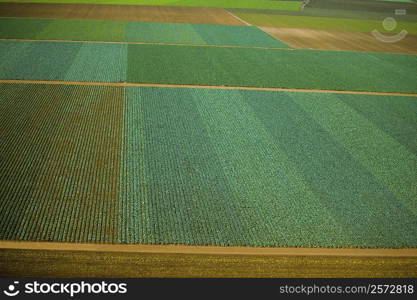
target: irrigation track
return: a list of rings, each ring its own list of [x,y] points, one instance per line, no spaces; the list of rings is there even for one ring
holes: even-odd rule
[[[127,87],[152,87],[175,88],[193,88],[212,89],[235,90],[244,90],[267,91],[295,92],[310,93],[323,93],[346,94],[366,95],[393,96],[398,96],[417,97],[417,94],[413,93],[392,93],[386,92],[364,91],[335,90],[305,89],[281,88],[259,87],[231,86],[216,86],[202,85],[170,84],[146,83],[111,82],[93,82],[71,81],[58,81],[36,80],[24,80],[2,79],[0,83],[23,84],[33,84],[56,85],[71,85],[104,86]]]
[[[153,253],[188,254],[241,255],[282,256],[326,256],[349,257],[404,257],[417,258],[417,248],[403,248],[395,249],[373,248],[306,248],[284,247],[242,247],[200,246],[178,245],[154,245],[132,244],[98,244],[76,243],[40,242],[8,241],[0,241],[0,249],[49,250],[78,251],[122,252]]]

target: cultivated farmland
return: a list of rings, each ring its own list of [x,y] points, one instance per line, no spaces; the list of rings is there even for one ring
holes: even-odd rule
[[[225,10],[217,8],[198,7],[146,6],[123,5],[67,4],[25,3],[24,5],[17,3],[0,3],[0,17],[44,18],[61,19],[80,19],[103,20],[135,21],[154,22],[174,22],[178,23],[207,24],[244,25],[244,24],[231,15]]]
[[[160,1],[154,7],[155,1],[126,1],[96,1],[87,5],[73,3],[82,1],[60,1],[66,4],[0,3],[0,275],[9,276],[218,276],[362,276],[414,276],[417,259],[417,96],[414,3],[397,4],[409,8],[409,14],[398,19],[396,31],[381,30],[382,34],[397,34],[402,28],[408,32],[404,40],[389,44],[376,39],[370,32],[383,26],[379,18],[394,4],[374,4],[366,0],[360,17],[354,17],[355,0],[338,9],[332,5],[339,0],[322,0],[301,9],[299,1],[209,1]],[[33,264],[33,269],[24,271],[21,266],[30,260],[49,262]]]
[[[403,176],[416,179],[412,166],[416,164],[415,118],[416,102],[409,97],[201,89],[138,87],[113,87],[52,85],[48,86],[3,84],[1,90],[3,130],[6,140],[0,152],[10,159],[2,167],[2,196],[7,214],[0,227],[1,239],[44,240],[75,242],[115,242],[148,244],[171,243],[193,245],[323,247],[411,247],[417,244],[415,209],[411,200],[417,197],[417,191],[412,180],[403,182]],[[21,118],[11,118],[13,111],[21,111]],[[397,118],[385,118],[386,112],[395,112]],[[371,220],[367,217],[371,211],[376,214]],[[22,208],[21,198],[29,199]],[[384,240],[377,234],[385,231]]]

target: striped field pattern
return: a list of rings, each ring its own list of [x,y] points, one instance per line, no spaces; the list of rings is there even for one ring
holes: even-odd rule
[[[417,103],[414,97],[230,90],[144,87],[100,87],[45,85],[0,84],[0,132],[5,142],[0,144],[0,239],[157,244],[334,247],[417,247],[416,173],[417,159]]]
[[[263,87],[388,92],[416,93],[415,68],[417,56],[411,55],[311,50],[285,50],[203,47],[193,46],[151,45],[88,43],[0,41],[0,79],[14,79],[107,82],[149,83]]]
[[[131,42],[164,43],[215,45],[249,46],[266,47],[289,48],[287,45],[270,36],[258,28],[251,26],[234,26],[218,25],[140,22],[89,20],[38,19],[12,18],[0,18],[0,38],[7,39],[28,39],[51,40],[96,41]]]
[[[2,85],[0,87],[0,130],[2,138],[0,145],[0,223],[1,239],[89,242],[113,242],[117,237],[117,226],[118,208],[117,204],[118,194],[118,174],[120,166],[120,156],[123,109],[123,89],[117,88],[54,86],[22,85]]]

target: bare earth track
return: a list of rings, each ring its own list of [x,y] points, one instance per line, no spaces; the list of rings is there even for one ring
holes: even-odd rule
[[[59,81],[37,80],[0,80],[0,83],[29,84],[61,85],[70,85],[93,86],[102,86],[125,87],[153,87],[176,88],[198,88],[213,89],[236,90],[278,91],[287,92],[297,92],[320,93],[350,94],[363,95],[389,95],[413,97],[417,97],[417,94],[411,93],[376,92],[368,91],[352,91],[336,90],[314,89],[305,89],[283,88],[253,87],[222,86],[195,85],[177,84],[138,83],[116,82],[94,82],[72,81]]]
[[[133,21],[156,22],[217,24],[230,25],[246,25],[221,8],[185,7],[152,6],[114,5],[72,4],[7,3],[0,3],[0,17],[50,18],[69,19],[84,19],[107,20]]]
[[[359,51],[370,52],[395,53],[417,54],[417,36],[408,34],[403,40],[395,43],[387,43],[377,40],[371,33],[353,32],[326,30],[322,30],[295,28],[283,28],[261,27],[261,29],[294,48],[303,49],[334,50]]]
[[[17,276],[36,277],[40,276],[69,277],[224,277],[412,277],[417,275],[417,271],[414,267],[417,262],[417,249],[352,249],[276,248],[226,247],[207,247],[172,245],[122,245],[18,242],[0,242],[0,276],[10,277]]]

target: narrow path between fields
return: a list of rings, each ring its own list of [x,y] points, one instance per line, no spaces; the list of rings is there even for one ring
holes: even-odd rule
[[[231,86],[222,86],[200,85],[174,84],[143,83],[113,82],[94,82],[72,81],[59,81],[37,80],[25,80],[5,79],[1,79],[0,83],[23,84],[33,84],[56,85],[71,85],[104,86],[127,87],[152,87],[175,88],[195,88],[212,89],[235,90],[245,90],[268,91],[294,92],[315,93],[353,94],[362,95],[382,95],[417,97],[417,94],[413,93],[395,93],[385,92],[363,91],[335,90],[305,89],[283,88],[261,87]]]
[[[98,244],[54,242],[36,242],[14,241],[0,241],[0,249],[15,249],[38,250],[91,251],[118,252],[155,253],[164,253],[199,254],[232,255],[252,255],[273,256],[277,255],[294,256],[337,256],[360,257],[417,257],[417,248],[388,249],[378,248],[306,248],[284,247],[254,247],[200,246],[178,245],[155,245],[133,244]]]

